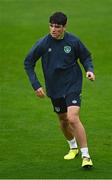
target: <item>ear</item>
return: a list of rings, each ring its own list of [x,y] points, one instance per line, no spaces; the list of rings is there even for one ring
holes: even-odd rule
[[[67,25],[66,23],[63,27],[64,31],[66,30]]]

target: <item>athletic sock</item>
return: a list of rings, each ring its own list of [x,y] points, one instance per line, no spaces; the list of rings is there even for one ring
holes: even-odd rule
[[[80,149],[82,154],[82,158],[85,157],[90,158],[89,152],[88,151],[88,147],[84,147],[86,148],[82,148]]]
[[[70,147],[70,149],[74,149],[77,148],[77,143],[75,137],[71,140],[67,140],[68,143]]]

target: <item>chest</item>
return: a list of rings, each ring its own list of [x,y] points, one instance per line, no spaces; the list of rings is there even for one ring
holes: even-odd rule
[[[56,60],[54,59],[59,60],[66,62],[64,61],[68,60],[69,60],[69,61],[73,59],[75,59],[75,51],[73,46],[72,45],[72,44],[62,41],[55,41],[57,42],[53,42],[49,43],[49,44],[46,49],[44,55],[45,58],[49,60],[51,59],[52,60]]]

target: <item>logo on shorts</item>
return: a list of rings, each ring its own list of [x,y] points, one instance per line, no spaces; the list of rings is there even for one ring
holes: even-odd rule
[[[77,100],[73,100],[72,103],[75,104],[77,103]]]
[[[56,112],[60,112],[60,107],[55,107],[55,110]]]
[[[71,46],[64,46],[64,50],[66,54],[67,52],[67,54],[71,52]]]

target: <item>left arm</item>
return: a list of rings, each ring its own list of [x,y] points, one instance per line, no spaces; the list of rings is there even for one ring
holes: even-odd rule
[[[78,57],[80,60],[80,61],[84,68],[86,72],[86,77],[90,80],[94,81],[95,79],[94,70],[92,62],[91,54],[81,41],[79,39],[78,44],[77,50],[78,52]]]
[[[86,76],[89,80],[94,81],[95,80],[95,76],[93,72],[89,71],[87,71],[86,74]]]

